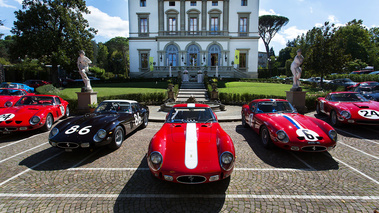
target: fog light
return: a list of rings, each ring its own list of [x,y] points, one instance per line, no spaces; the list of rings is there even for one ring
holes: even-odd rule
[[[167,181],[173,181],[173,177],[168,175],[164,175],[164,179]]]
[[[291,149],[293,151],[299,151],[300,150],[299,147],[295,146],[292,146]]]
[[[334,149],[336,147],[334,146],[330,147],[327,147],[327,150],[330,151]]]
[[[27,130],[27,127],[20,127],[19,130]]]
[[[51,142],[51,145],[54,147],[56,147],[57,143],[56,145],[56,142]]]
[[[86,148],[90,147],[90,144],[88,143],[82,143],[81,146],[82,148]]]
[[[353,120],[348,120],[348,123],[355,123],[355,121]]]
[[[209,181],[215,181],[219,180],[219,175],[213,175],[215,176],[211,176],[209,179]]]

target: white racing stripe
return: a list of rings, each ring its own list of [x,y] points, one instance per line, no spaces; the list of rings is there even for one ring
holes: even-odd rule
[[[196,123],[187,123],[186,132],[185,151],[185,164],[188,169],[193,169],[197,167],[198,161],[197,142],[197,136]]]

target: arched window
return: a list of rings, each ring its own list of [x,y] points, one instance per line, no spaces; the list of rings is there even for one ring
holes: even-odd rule
[[[166,60],[166,64],[167,62],[169,63],[165,65],[168,66],[177,66],[178,64],[178,48],[174,45],[169,45],[166,49],[166,58],[169,60]]]
[[[190,66],[200,66],[200,56],[199,51],[200,53],[198,46],[194,45],[190,45],[187,50],[187,65]]]
[[[210,45],[208,52],[208,65],[211,66],[220,66],[221,52],[219,45],[215,44],[211,46]]]

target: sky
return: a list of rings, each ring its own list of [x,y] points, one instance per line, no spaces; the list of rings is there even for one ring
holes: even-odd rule
[[[362,20],[364,25],[368,28],[379,27],[379,15],[377,14],[379,7],[379,0],[362,0],[358,1],[354,0],[260,0],[259,7],[259,15],[267,15],[267,14],[284,16],[289,18],[289,23],[280,30],[273,39],[270,44],[277,55],[281,49],[285,47],[287,42],[315,27],[321,26],[324,22],[328,21],[338,26],[342,26],[353,19]],[[84,16],[89,22],[90,26],[98,30],[95,40],[98,42],[105,42],[114,37],[119,36],[128,37],[128,30],[129,26],[128,19],[128,0],[87,0],[86,5],[92,13]],[[3,20],[5,26],[0,26],[0,33],[7,35],[11,35],[10,31],[15,20],[14,12],[21,9],[22,0],[0,0],[0,20]],[[259,47],[259,51],[265,51],[263,43],[260,38]]]

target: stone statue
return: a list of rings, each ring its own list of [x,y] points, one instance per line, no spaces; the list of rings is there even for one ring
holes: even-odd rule
[[[297,91],[297,90],[301,90],[300,83],[301,71],[302,73],[301,67],[300,67],[304,60],[304,58],[301,54],[301,49],[299,49],[298,51],[297,49],[297,54],[294,59],[294,60],[291,65],[291,69],[293,76],[293,87],[290,89]]]
[[[85,52],[82,50],[79,51],[79,56],[77,62],[78,69],[81,76],[85,85],[85,86],[82,90],[82,92],[91,92],[93,91],[91,86],[90,84],[90,80],[87,75],[86,72],[90,71],[89,70],[89,64],[93,63],[92,62],[89,58],[85,56]]]

